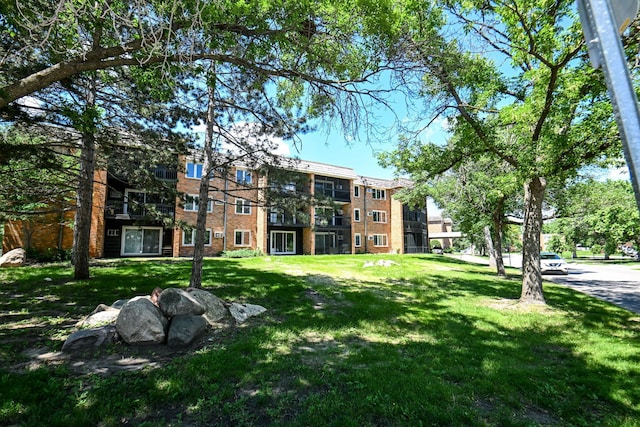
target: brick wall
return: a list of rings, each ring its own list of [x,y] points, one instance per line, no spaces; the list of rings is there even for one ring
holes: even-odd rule
[[[4,253],[16,248],[33,249],[41,252],[51,249],[57,249],[68,250],[72,248],[73,242],[73,230],[70,226],[73,220],[74,215],[74,211],[63,211],[33,216],[28,220],[10,221],[5,224],[2,246]]]
[[[252,177],[253,181],[248,187],[235,183],[235,168],[232,168],[226,180],[220,177],[213,178],[210,182],[210,198],[214,199],[212,211],[207,214],[206,228],[211,230],[212,236],[212,244],[205,247],[205,256],[215,256],[224,250],[229,251],[241,249],[263,249],[258,246],[258,241],[264,246],[264,236],[258,236],[258,215],[264,215],[264,211],[259,208],[257,184],[258,180],[254,173]],[[181,175],[178,180],[177,185],[178,192],[186,194],[195,195],[199,194],[200,179],[194,179]],[[184,256],[188,257],[193,255],[193,246],[185,246],[183,240],[184,234],[182,230],[177,230],[174,236],[174,256]],[[197,212],[185,211],[183,200],[177,200],[176,220],[195,227],[197,218]],[[239,198],[247,201],[247,214],[240,208],[240,213],[236,212],[236,202]],[[236,231],[245,232],[246,241],[236,244]],[[215,238],[216,233],[223,233],[225,238]],[[225,211],[226,213],[226,234],[225,231]],[[226,188],[227,195],[223,194]],[[260,233],[266,233],[265,229]]]

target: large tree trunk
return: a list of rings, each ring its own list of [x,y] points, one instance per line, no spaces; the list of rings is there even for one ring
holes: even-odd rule
[[[483,233],[486,247],[487,247],[489,256],[489,266],[493,267],[497,264],[496,260],[496,256],[491,231],[489,226],[485,226],[483,229]]]
[[[498,276],[506,276],[506,274],[503,257],[502,256],[503,247],[502,243],[503,237],[503,228],[502,215],[494,214],[493,219],[493,229],[494,233],[493,237],[495,258],[496,260],[496,270]]]
[[[199,196],[193,259],[190,283],[190,287],[202,288],[202,271],[204,255],[204,251],[208,197],[210,182],[210,175],[213,169],[213,144],[215,112],[214,105],[214,89],[210,86],[208,89],[208,106],[205,141],[203,149],[205,154],[202,175],[199,190]]]
[[[546,187],[546,179],[541,177],[536,177],[526,182],[524,186],[524,208],[523,241],[523,276],[522,289],[520,302],[545,304],[542,282],[542,278],[540,264],[540,245],[542,226],[542,207],[544,195]]]
[[[95,105],[96,89],[94,80],[90,80],[90,85],[86,93],[85,110],[82,120],[79,124],[81,132],[80,168],[76,200],[75,226],[73,236],[73,253],[72,260],[74,267],[74,279],[79,280],[88,279],[90,275],[89,268],[89,251],[91,227],[93,187],[93,183],[95,164]]]

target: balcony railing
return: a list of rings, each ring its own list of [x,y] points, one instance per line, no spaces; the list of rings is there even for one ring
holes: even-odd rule
[[[173,169],[161,168],[155,168],[154,170],[154,174],[157,179],[164,180],[168,180],[172,181],[177,180],[177,170]]]
[[[285,213],[269,213],[268,218],[268,225],[285,226],[293,226],[304,227],[309,225],[308,222],[302,219],[302,215],[298,217],[294,215]]]
[[[418,232],[423,231],[427,229],[427,226],[425,222],[413,221],[409,221],[405,220],[403,223],[404,228],[405,232]]]
[[[350,192],[347,188],[347,190],[320,188],[315,188],[315,195],[322,195],[330,198],[338,202],[350,202]]]
[[[316,227],[325,228],[345,228],[350,227],[351,223],[351,217],[344,215],[336,215],[329,217],[315,215],[315,223]]]
[[[156,204],[152,203],[144,204],[130,203],[125,206],[124,201],[108,201],[105,207],[105,218],[114,218],[119,215],[127,215],[131,218],[156,217],[159,215],[173,217],[175,214],[175,206],[168,204]]]

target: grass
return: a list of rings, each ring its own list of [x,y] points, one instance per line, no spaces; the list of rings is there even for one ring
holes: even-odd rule
[[[99,304],[150,292],[155,287],[186,287],[191,267],[187,260],[122,260],[102,263],[93,267],[91,281],[71,281],[71,268],[61,264],[0,271],[0,425],[202,426],[225,425],[355,426],[434,425],[487,426],[585,425],[640,426],[640,316],[565,288],[545,283],[547,307],[516,305],[520,290],[519,278],[497,279],[488,267],[467,264],[449,257],[423,255],[339,256],[206,259],[202,286],[225,300],[263,304],[269,311],[242,326],[212,335],[204,347],[179,355],[161,368],[105,375],[76,373],[69,362],[32,368],[24,351],[39,347],[58,352],[75,323]],[[393,260],[395,265],[362,268],[366,261]],[[125,350],[115,345],[111,352]]]

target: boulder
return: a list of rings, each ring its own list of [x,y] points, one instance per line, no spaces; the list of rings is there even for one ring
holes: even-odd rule
[[[98,347],[115,343],[118,335],[114,325],[108,325],[97,328],[79,330],[73,333],[67,338],[62,348],[62,352],[70,352],[72,351]]]
[[[172,288],[167,288],[160,293],[158,297],[158,305],[160,309],[167,317],[171,317],[182,314],[201,315],[205,312],[205,307],[201,304],[189,293],[182,289]]]
[[[121,309],[129,300],[130,299],[119,299],[112,303],[110,307],[113,308],[117,309]]]
[[[120,310],[101,304],[96,310],[84,319],[76,324],[76,327],[81,328],[92,328],[108,324],[115,324],[120,312]]]
[[[0,267],[19,267],[24,265],[26,260],[26,253],[24,249],[20,248],[16,248],[8,252],[0,257]]]
[[[153,304],[148,297],[135,297],[128,301],[121,309],[116,322],[116,329],[121,338],[128,344],[158,344],[165,341],[168,321],[157,306]]]
[[[201,289],[194,288],[190,288],[186,291],[206,309],[202,316],[212,325],[219,321],[225,317],[228,316],[229,312],[224,303],[221,299],[209,292]]]
[[[208,321],[201,315],[180,314],[173,317],[171,321],[167,337],[167,345],[174,347],[188,346],[199,336],[203,334],[209,325]]]
[[[258,305],[250,304],[246,304],[232,303],[229,308],[229,312],[238,324],[244,323],[247,319],[251,317],[256,316],[266,311],[266,308]]]

